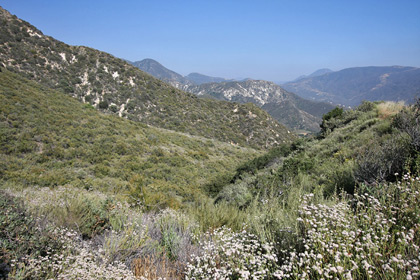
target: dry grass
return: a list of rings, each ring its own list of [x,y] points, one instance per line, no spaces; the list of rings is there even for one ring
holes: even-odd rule
[[[155,258],[148,256],[138,258],[133,261],[133,270],[134,274],[137,278],[144,279],[183,279],[184,277],[183,271],[184,271],[183,265],[178,262],[173,262],[165,258]]]
[[[395,115],[400,112],[403,108],[404,107],[404,103],[403,101],[397,102],[386,101],[377,105],[378,115],[379,118],[382,119],[386,119]]]

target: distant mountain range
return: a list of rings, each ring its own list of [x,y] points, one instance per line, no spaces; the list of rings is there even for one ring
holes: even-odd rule
[[[187,76],[183,76],[165,67],[161,64],[155,60],[149,58],[134,62],[128,61],[128,62],[147,73],[179,89],[186,90],[189,86],[196,85],[204,84],[205,83],[218,82],[233,81],[224,78],[207,76],[199,73],[191,73]]]
[[[283,84],[282,87],[305,98],[318,101],[322,101],[349,106],[358,106],[363,100],[372,101],[384,100],[393,101],[404,101],[411,104],[415,99],[420,97],[420,68],[399,66],[377,67],[359,67],[349,68],[334,72],[328,71],[320,75],[312,75],[298,79],[294,81]]]
[[[313,132],[319,131],[321,119],[322,115],[333,109],[333,105],[326,103],[322,103],[306,100],[292,93],[288,92],[272,82],[247,79],[243,81],[237,81],[227,80],[223,78],[211,77],[196,73],[192,73],[185,77],[173,71],[166,68],[155,60],[149,59],[145,59],[141,61],[132,62],[133,65],[150,74],[176,87],[197,95],[198,96],[240,103],[253,103],[267,111],[274,118],[291,129],[296,131]]]
[[[107,53],[83,46],[71,46],[45,35],[35,27],[11,14],[0,7],[0,69],[4,68],[47,87],[58,90],[94,107],[101,111],[153,126],[238,144],[258,148],[267,148],[293,139],[295,136],[263,110],[252,104],[234,104],[230,102],[198,98],[194,95],[177,89],[149,75],[128,63]],[[149,71],[159,68],[149,60]],[[176,73],[165,73],[170,77],[177,78]]]

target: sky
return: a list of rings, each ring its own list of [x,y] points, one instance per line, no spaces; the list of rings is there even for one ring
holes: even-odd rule
[[[155,59],[166,67],[183,75],[193,72],[226,78],[252,78],[279,82],[292,80],[302,75],[307,75],[321,68],[328,68],[335,71],[350,67],[398,65],[420,67],[420,0],[362,0],[334,0],[290,0],[286,1],[246,0],[233,1],[229,0],[162,1],[158,0],[113,0],[0,0],[0,6],[40,29],[43,33],[71,45],[84,45],[110,53],[114,56],[134,61],[150,58]]]

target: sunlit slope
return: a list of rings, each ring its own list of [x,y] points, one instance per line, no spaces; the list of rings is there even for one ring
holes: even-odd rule
[[[200,192],[198,187],[218,174],[233,171],[238,164],[258,154],[255,150],[240,147],[229,144],[152,127],[115,116],[101,113],[88,104],[82,104],[61,92],[55,91],[2,69],[0,76],[0,176],[2,184],[16,184],[26,186],[47,186],[70,185],[83,188],[133,195],[142,202],[151,207],[168,205],[176,207]]]

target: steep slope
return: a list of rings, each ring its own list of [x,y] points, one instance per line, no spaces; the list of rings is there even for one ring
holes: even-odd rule
[[[315,138],[300,139],[291,145],[285,145],[269,152],[268,156],[254,159],[237,170],[236,175],[225,183],[225,187],[217,186],[221,193],[228,193],[227,189],[246,188],[254,194],[264,192],[264,183],[266,190],[275,185],[282,194],[281,199],[287,199],[288,195],[295,195],[299,189],[311,192],[322,191],[326,197],[342,190],[352,194],[356,185],[362,189],[371,190],[380,183],[386,181],[392,181],[405,172],[418,173],[420,168],[418,163],[420,159],[420,133],[419,120],[420,100],[414,106],[405,106],[400,103],[386,102],[364,102],[355,109],[347,110],[340,110],[335,114],[329,114],[329,118],[324,118],[323,129],[320,135]],[[222,199],[234,201],[235,197],[227,197]]]
[[[173,71],[168,69],[158,62],[152,59],[142,59],[144,60],[133,62],[129,62],[134,66],[151,75],[163,81],[168,83],[176,88],[183,89],[188,86],[193,84],[188,79],[177,73]]]
[[[325,101],[348,106],[355,106],[364,100],[373,101],[380,100],[413,102],[415,98],[420,96],[420,68],[397,66],[392,66],[388,67],[362,67],[350,68],[335,72],[328,73],[320,76],[303,78],[299,80],[281,85],[287,90],[295,93],[305,98],[320,101]]]
[[[179,207],[186,198],[199,193],[199,186],[218,175],[233,171],[239,162],[244,161],[259,153],[254,150],[235,146],[230,144],[147,126],[138,122],[134,122],[112,115],[103,114],[86,104],[82,104],[75,99],[26,79],[0,68],[0,182],[28,186],[53,186],[68,185],[122,194],[134,192],[137,187],[143,193],[143,197],[137,197],[149,206],[153,205]]]
[[[256,80],[247,80],[249,81],[237,82],[211,83],[190,87],[189,91],[199,96],[208,97],[242,103],[252,102],[265,110],[276,119],[290,128],[296,130],[301,130],[314,132],[319,131],[319,126],[322,115],[332,110],[335,107],[326,103],[322,103],[306,100],[292,93],[286,91],[279,86],[271,82]]]
[[[122,117],[156,126],[230,142],[256,147],[266,147],[289,140],[294,137],[286,129],[262,110],[255,106],[234,104],[212,100],[202,100],[191,94],[183,92],[143,72],[125,61],[116,58],[109,54],[83,46],[70,46],[47,36],[30,24],[11,15],[5,9],[0,9],[0,64],[11,71],[20,73],[26,77],[49,87],[66,93],[105,112],[117,114]]]

